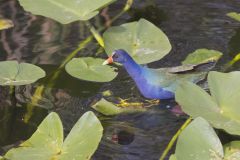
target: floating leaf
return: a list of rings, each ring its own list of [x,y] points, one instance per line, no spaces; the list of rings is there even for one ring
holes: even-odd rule
[[[105,60],[99,58],[85,57],[83,58],[75,58],[70,61],[66,66],[65,68],[68,73],[72,76],[76,78],[89,81],[102,82],[107,82],[112,80],[117,76],[117,72],[113,71],[117,68],[112,67],[108,65],[102,65],[102,64]]]
[[[103,131],[103,128],[100,122],[93,112],[89,111],[82,116],[74,126],[69,134],[66,138],[63,145],[62,149],[62,153],[59,157],[59,160],[86,160],[90,159],[92,155],[95,151],[101,139]]]
[[[3,61],[1,62],[0,63],[0,85],[23,85],[30,84],[37,81],[39,79],[44,77],[45,76],[45,72],[39,67],[32,64],[24,63],[19,63],[16,61]]]
[[[2,30],[10,28],[14,26],[12,21],[7,19],[0,18],[0,30]]]
[[[133,22],[124,24],[120,26],[114,27],[109,28],[103,35],[104,40],[105,44],[105,49],[108,55],[111,55],[112,52],[117,49],[123,49],[127,51],[133,58],[135,61],[141,64],[144,64],[159,60],[160,59],[170,52],[171,48],[171,45],[169,41],[167,36],[158,28],[150,22],[144,19],[141,19],[137,22]]]
[[[211,62],[216,61],[214,62],[218,61],[218,60],[222,55],[222,53],[218,51],[214,50],[202,49],[198,49],[192,53],[190,53],[187,57],[182,63],[183,65],[187,65],[187,64],[191,65],[195,65]]]
[[[88,20],[98,14],[99,12],[98,10],[111,3],[115,1],[116,0],[36,0],[38,1],[32,0],[19,0],[20,4],[23,6],[26,11],[29,11],[33,13],[33,14],[40,15],[51,18],[63,24],[71,23],[71,22],[79,20]]]
[[[177,142],[175,154],[175,159],[180,160],[222,160],[223,156],[223,148],[221,143],[213,128],[210,126],[206,120],[200,117],[198,117],[185,128],[180,135]]]
[[[225,152],[224,160],[236,160],[240,159],[240,141],[233,141],[225,145],[224,146],[224,154]]]
[[[208,74],[208,80],[210,91],[212,97],[206,92],[202,89],[196,85],[189,82],[185,82],[180,85],[176,92],[176,101],[181,105],[184,112],[192,116],[192,117],[196,117],[200,116],[204,118],[210,122],[214,127],[226,130],[228,133],[233,134],[240,135],[240,116],[239,118],[240,110],[239,106],[240,102],[240,91],[239,93],[240,87],[239,82],[240,76],[240,72],[237,71],[229,73],[222,73],[213,71]]]
[[[59,117],[56,113],[52,112],[44,119],[30,139],[21,144],[19,148],[14,148],[7,152],[5,156],[4,157],[8,159],[15,160],[38,160],[49,159],[58,153],[60,153],[63,142],[63,129],[61,121]]]
[[[169,159],[170,160],[177,160],[176,156],[172,154]]]
[[[102,99],[93,105],[91,107],[95,109],[97,111],[105,115],[116,115],[122,113],[124,113],[139,112],[147,110],[145,108],[141,108],[137,107],[135,108],[131,107],[133,108],[128,107],[122,108],[124,107],[119,107],[108,101],[103,98]]]
[[[238,21],[240,21],[240,13],[232,12],[231,12],[226,15]]]
[[[99,143],[102,136],[103,129],[100,122],[94,114],[93,112],[87,112],[82,116],[74,126],[69,134],[63,144],[63,129],[62,124],[60,119],[56,113],[51,113],[45,118],[31,138],[21,144],[19,148],[15,148],[8,151],[4,157],[5,158],[13,160],[48,160],[52,159],[61,160],[89,160],[96,149]]]

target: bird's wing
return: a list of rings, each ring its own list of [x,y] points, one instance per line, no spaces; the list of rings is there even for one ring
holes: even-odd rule
[[[189,81],[195,83],[196,83],[204,79],[206,75],[206,72],[195,72],[185,73],[187,72],[181,73],[183,72],[175,73],[171,73],[169,72],[169,68],[162,68],[158,69],[151,69],[154,75],[156,75],[160,78],[156,79],[155,78],[155,82],[151,82],[159,85],[163,88],[170,91],[175,92],[178,85],[183,81]]]

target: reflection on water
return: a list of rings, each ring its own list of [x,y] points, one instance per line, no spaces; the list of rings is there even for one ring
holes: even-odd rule
[[[229,18],[225,14],[232,11],[236,11],[240,12],[240,4],[239,0],[234,0],[230,1],[226,0],[214,0],[210,1],[204,0],[194,0],[190,1],[178,0],[167,1],[161,0],[156,0],[146,1],[136,0],[133,9],[117,20],[113,25],[116,25],[138,19],[143,17],[149,20],[162,29],[168,36],[173,47],[171,53],[163,59],[151,64],[152,67],[169,66],[176,66],[189,53],[199,48],[206,48],[218,50],[223,52],[224,56],[219,64],[219,66],[226,62],[239,52],[239,28],[240,24]],[[38,84],[46,85],[46,79],[41,80],[35,84],[16,88],[16,98],[13,102],[10,98],[8,88],[1,86],[0,99],[0,120],[0,138],[1,152],[5,152],[9,145],[14,144],[29,137],[46,114],[51,111],[55,111],[59,113],[64,125],[65,133],[69,132],[73,125],[85,111],[90,110],[91,103],[101,98],[101,92],[107,90],[111,90],[113,94],[107,98],[112,99],[117,97],[130,98],[130,101],[141,101],[142,98],[131,79],[127,75],[123,69],[121,69],[118,78],[108,83],[96,83],[81,81],[74,78],[68,75],[63,71],[51,87],[46,89],[41,100],[35,109],[34,114],[28,124],[24,124],[22,120],[25,110],[26,104],[30,102],[31,97]],[[78,45],[83,40],[90,35],[89,31],[82,22],[77,22],[67,25],[62,25],[50,19],[39,16],[32,15],[23,11],[16,0],[1,0],[0,5],[0,15],[6,18],[13,20],[15,27],[0,32],[0,60],[16,60],[29,62],[40,65],[50,75],[58,66]],[[165,108],[173,103],[167,101],[158,106],[153,107],[144,113],[140,113],[113,117],[104,117],[97,113],[102,121],[104,128],[104,136],[98,149],[93,158],[97,160],[105,159],[114,160],[139,160],[143,159],[154,160],[158,158],[171,137],[179,127],[185,117],[177,117],[172,114]],[[104,14],[93,19],[92,22],[97,27],[104,25],[106,17],[112,17],[117,14],[125,1],[119,1],[107,9]],[[94,40],[85,48],[78,53],[77,56],[95,56],[99,47]]]

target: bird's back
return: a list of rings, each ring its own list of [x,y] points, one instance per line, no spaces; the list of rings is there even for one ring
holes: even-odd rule
[[[199,82],[200,81],[205,78],[206,74],[205,72],[196,72],[198,73],[190,72],[189,73],[183,72],[179,72],[173,73],[169,72],[169,68],[152,69],[148,68],[144,68],[143,70],[143,74],[148,84],[156,86],[159,86],[169,91],[174,92],[175,92],[178,85],[183,81],[189,81],[195,83]]]

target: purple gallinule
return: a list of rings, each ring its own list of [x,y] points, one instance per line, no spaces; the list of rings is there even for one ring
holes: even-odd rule
[[[203,79],[205,75],[203,72],[197,73],[173,73],[167,68],[154,69],[139,65],[133,59],[126,51],[119,49],[120,50],[115,50],[111,56],[102,64],[104,65],[109,64],[115,62],[121,63],[132,78],[135,82],[142,95],[147,98],[154,99],[167,99],[174,98],[174,92],[176,91],[176,87],[178,86],[181,81],[190,81],[194,83],[196,83],[202,79]]]

